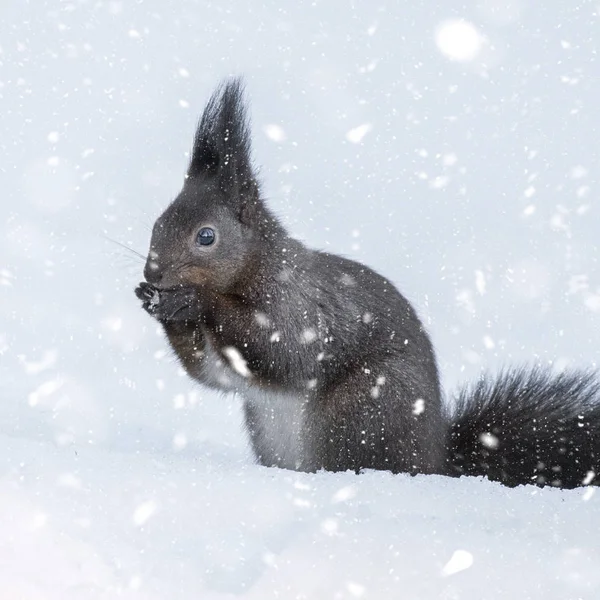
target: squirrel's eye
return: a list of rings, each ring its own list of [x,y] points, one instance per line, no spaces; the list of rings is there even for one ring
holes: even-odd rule
[[[212,228],[208,227],[204,227],[199,230],[196,239],[196,244],[200,246],[208,246],[214,243],[216,237],[215,232]]]

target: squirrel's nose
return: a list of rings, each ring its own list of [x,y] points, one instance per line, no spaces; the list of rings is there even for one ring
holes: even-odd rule
[[[163,272],[159,264],[156,259],[158,258],[155,253],[151,252],[146,262],[144,270],[144,276],[147,282],[153,284],[159,284],[163,276]]]

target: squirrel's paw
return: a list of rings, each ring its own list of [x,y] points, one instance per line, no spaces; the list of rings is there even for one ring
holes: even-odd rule
[[[155,305],[159,303],[160,295],[159,290],[152,285],[146,282],[141,282],[135,290],[135,293],[138,298],[144,302],[147,302],[152,305]]]
[[[156,306],[160,303],[160,291],[152,285],[146,282],[141,282],[135,290],[135,293],[138,299],[142,300],[142,307],[151,314],[154,315]]]
[[[151,315],[160,321],[189,321],[198,320],[201,316],[197,291],[192,288],[181,287],[170,289],[160,290],[146,282],[141,282],[135,291],[136,295],[142,302],[142,307]]]

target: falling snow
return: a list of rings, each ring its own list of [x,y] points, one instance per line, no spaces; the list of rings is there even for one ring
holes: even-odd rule
[[[425,408],[425,400],[421,398],[415,401],[413,405],[412,413],[416,416],[420,415],[424,412]]]
[[[522,0],[482,0],[468,5],[446,3],[326,3],[213,3],[110,0],[44,3],[12,2],[0,26],[0,94],[3,110],[0,281],[0,597],[5,598],[162,600],[295,598],[465,600],[600,598],[600,544],[593,534],[600,526],[599,488],[565,491],[528,486],[510,489],[481,480],[375,473],[297,473],[254,465],[245,435],[240,398],[196,386],[170,351],[161,328],[141,310],[132,290],[140,280],[153,220],[181,188],[194,126],[208,93],[224,74],[245,73],[252,102],[253,155],[269,205],[298,237],[323,250],[359,260],[381,272],[412,301],[433,341],[447,398],[462,383],[515,362],[597,368],[600,343],[599,182],[597,45],[600,3],[550,2],[533,8]],[[283,332],[311,344],[315,358],[297,392],[310,400],[324,387],[335,344],[317,348],[318,322],[304,321],[305,333],[256,313],[261,342],[289,352]],[[393,379],[372,364],[361,399],[367,407],[388,396]],[[222,361],[252,384],[244,345],[226,349]],[[384,319],[366,306],[351,307],[355,327],[374,331]],[[336,274],[336,287],[349,292],[367,284],[351,269]],[[407,408],[421,424],[426,400],[410,398]],[[502,436],[487,432],[477,441],[491,450],[502,444]],[[401,329],[388,332],[398,344],[414,344]],[[287,263],[278,283],[288,281],[295,273]],[[583,473],[582,484],[595,483],[598,474]]]
[[[222,353],[223,353],[233,369],[240,375],[244,377],[251,377],[251,372],[248,367],[246,362],[239,350],[234,347],[231,346],[223,348]]]
[[[490,449],[494,449],[498,448],[499,444],[499,439],[494,435],[488,432],[489,433],[484,433],[480,435],[479,440],[483,446]]]
[[[317,333],[314,329],[310,328],[307,328],[302,332],[300,340],[305,344],[310,344],[316,340],[317,338]]]
[[[442,571],[442,576],[449,576],[469,568],[473,565],[474,560],[472,554],[465,550],[456,550],[450,559],[445,565]]]
[[[266,328],[270,326],[271,322],[269,318],[266,314],[257,311],[254,316],[256,321],[259,325],[261,327]]]
[[[437,29],[435,36],[435,40],[439,49],[447,58],[457,61],[471,61],[478,56],[485,41],[485,39],[473,24],[463,20],[450,20],[441,24]]]
[[[136,507],[132,519],[134,524],[139,527],[143,526],[152,516],[155,512],[157,507],[155,502],[150,500],[143,503]]]
[[[372,128],[371,124],[366,123],[350,130],[346,134],[346,139],[352,143],[357,144],[362,141],[366,134],[370,132]]]
[[[586,475],[582,482],[584,485],[588,485],[592,483],[596,476],[596,474],[594,471],[590,470]]]
[[[286,140],[286,136],[285,132],[281,126],[274,124],[271,124],[264,126],[264,131],[267,137],[271,140],[275,142],[282,142]]]

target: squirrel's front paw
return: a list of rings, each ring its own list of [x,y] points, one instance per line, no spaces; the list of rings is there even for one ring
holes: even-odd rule
[[[159,303],[160,294],[158,289],[153,286],[153,285],[146,282],[141,282],[135,290],[135,293],[138,298],[144,302],[150,305],[155,305]]]
[[[135,291],[136,295],[142,302],[142,307],[151,315],[160,321],[189,321],[198,320],[201,315],[197,290],[193,288],[180,287],[169,289],[160,290],[147,282],[141,282]]]
[[[155,316],[155,310],[160,302],[160,291],[152,285],[146,282],[141,282],[135,290],[135,293],[138,299],[142,300],[142,307],[151,315]]]

